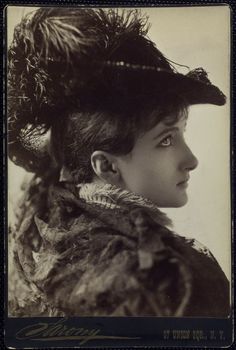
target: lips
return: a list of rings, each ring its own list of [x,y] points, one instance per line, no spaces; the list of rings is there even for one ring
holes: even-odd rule
[[[189,177],[186,178],[186,179],[178,183],[177,186],[187,186],[188,184]]]

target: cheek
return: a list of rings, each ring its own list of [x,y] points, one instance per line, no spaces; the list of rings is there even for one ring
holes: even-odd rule
[[[143,165],[141,168],[137,166],[133,174],[134,174],[133,183],[131,181],[131,189],[135,192],[153,201],[157,206],[162,207],[180,207],[186,204],[187,200],[186,191],[180,191],[176,186],[177,182],[179,181],[179,177],[175,159],[167,158],[166,157],[160,158],[158,162],[156,161],[150,156],[147,162],[143,161]]]
[[[153,151],[144,152],[143,150],[130,159],[123,159],[120,163],[120,168],[124,187],[131,191],[156,201],[157,197],[162,203],[165,199],[169,199],[172,196],[175,189],[176,182],[178,181],[177,172],[176,156],[171,151],[159,153],[154,149]]]
[[[161,196],[165,196],[168,191],[172,191],[174,189],[172,187],[175,180],[175,174],[176,172],[173,165],[173,162],[161,159],[158,160],[150,154],[150,155],[137,161],[133,163],[128,172],[129,176],[129,188],[133,191],[148,197],[158,194]]]
[[[173,191],[173,184],[174,182],[173,177],[173,173],[170,168],[169,166],[166,168],[162,166],[153,166],[147,169],[146,170],[144,176],[142,177],[143,183],[143,187],[147,196],[151,197],[156,198],[157,196],[162,198],[167,197],[169,192]]]
[[[142,157],[136,158],[133,157],[128,163],[128,161],[120,162],[119,167],[121,174],[123,185],[124,187],[133,192],[139,194],[144,194],[145,190],[145,189],[150,181],[149,182],[150,177],[153,177],[152,172],[148,163],[146,159],[146,157]]]
[[[185,190],[181,190],[175,185],[180,181],[179,160],[179,155],[171,149],[160,152],[153,151],[145,152],[143,151],[138,153],[138,156],[133,157],[127,161],[121,161],[120,165],[121,175],[122,173],[123,186],[127,189],[151,200],[159,207],[180,207],[186,204],[187,200],[187,195]]]
[[[173,157],[162,155],[158,157],[154,157],[150,154],[146,162],[144,171],[146,175],[147,181],[150,180],[154,181],[157,185],[162,186],[166,186],[167,184],[171,185],[172,182],[175,181],[177,171],[176,166],[175,158]]]

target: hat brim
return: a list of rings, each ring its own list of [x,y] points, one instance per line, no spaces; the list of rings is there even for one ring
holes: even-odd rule
[[[167,73],[167,72],[162,74],[167,76],[165,77],[168,79],[169,83],[168,83],[170,91],[176,92],[184,97],[190,105],[197,104],[211,104],[220,106],[226,104],[226,97],[220,89],[216,86],[210,83],[211,82],[207,83],[190,77],[179,73]]]
[[[226,104],[226,97],[220,89],[211,83],[209,79],[203,79],[199,77],[192,77],[190,73],[186,75],[169,71],[139,70],[127,70],[122,68],[105,72],[105,81],[102,77],[103,82],[109,80],[107,83],[107,91],[106,93],[110,95],[110,98],[116,94],[121,94],[130,99],[136,99],[154,97],[161,94],[171,93],[180,95],[189,105],[200,104],[211,104],[220,106]]]

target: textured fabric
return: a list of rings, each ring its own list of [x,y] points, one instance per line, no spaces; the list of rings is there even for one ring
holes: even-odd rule
[[[172,232],[166,225],[166,217],[156,208],[148,208],[140,201],[134,202],[129,200],[129,194],[123,197],[121,190],[109,187],[109,197],[106,189],[98,188],[99,197],[94,187],[89,189],[89,202],[81,188],[60,184],[56,186],[35,178],[30,184],[18,213],[19,222],[15,229],[14,261],[18,269],[18,285],[12,289],[9,298],[9,311],[12,316],[176,316],[201,316],[224,317],[229,314],[229,284],[222,270],[210,252],[194,240],[187,239]],[[112,202],[114,206],[108,206]]]
[[[150,215],[154,216],[160,224],[172,226],[171,220],[165,214],[161,212],[155,204],[151,201],[141,196],[129,191],[125,189],[122,189],[110,184],[87,183],[83,183],[76,186],[78,189],[78,193],[79,197],[89,204],[93,205],[97,205],[104,209],[112,209],[121,210],[125,206],[126,208],[139,207],[143,209],[148,209]]]

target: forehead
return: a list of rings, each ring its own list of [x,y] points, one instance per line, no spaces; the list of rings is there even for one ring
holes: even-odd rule
[[[138,115],[139,123],[140,123],[139,130],[144,132],[149,130],[156,126],[157,124],[161,124],[161,122],[167,125],[172,125],[184,117],[188,117],[189,106],[185,104],[180,100],[175,101],[170,98],[168,101],[164,100],[159,102],[158,100],[153,102],[153,101],[148,105],[144,107]]]
[[[173,126],[177,126],[182,127],[180,126],[186,125],[188,117],[188,113],[182,113],[178,115],[171,115],[167,116],[161,120],[155,122],[152,127],[144,132],[146,134],[158,131],[162,131],[162,130]]]
[[[168,117],[163,120],[159,122],[150,129],[148,131],[144,132],[138,137],[137,141],[141,139],[147,139],[155,137],[167,131],[172,128],[176,128],[181,130],[186,126],[187,120],[187,113],[186,115],[182,115],[180,118],[175,121],[173,121],[173,118],[168,118]]]

